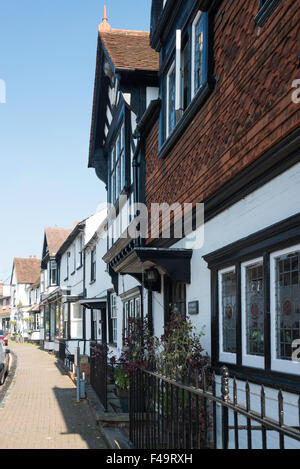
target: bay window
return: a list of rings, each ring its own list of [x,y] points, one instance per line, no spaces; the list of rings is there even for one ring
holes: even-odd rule
[[[279,374],[284,374],[286,386],[293,389],[300,374],[300,362],[295,354],[300,336],[300,214],[283,221],[220,249],[203,257],[211,270],[212,288],[212,363],[216,366],[226,363],[238,372],[261,382],[279,379]]]
[[[176,41],[175,53],[172,49],[166,58],[166,64],[163,66],[165,70],[163,90],[164,96],[164,138],[168,139],[189,108],[196,97],[207,81],[208,71],[208,13],[199,11],[191,22],[186,25],[183,30],[179,29],[176,30]],[[167,63],[171,64],[167,69]],[[172,54],[174,58],[172,62]]]
[[[241,364],[250,367],[265,368],[265,336],[266,300],[265,289],[268,288],[270,292],[271,342],[271,367],[274,371],[296,373],[300,373],[300,363],[292,363],[293,342],[300,339],[300,244],[299,246],[270,254],[270,281],[266,286],[266,276],[263,257],[249,260],[231,267],[218,271],[219,317],[219,360],[233,364],[237,364],[237,341],[238,327],[237,323],[239,311],[241,324]],[[240,269],[240,281],[238,284],[236,272]],[[239,290],[241,300],[238,306],[238,294]]]

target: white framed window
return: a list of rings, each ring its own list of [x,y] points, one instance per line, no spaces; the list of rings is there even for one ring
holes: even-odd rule
[[[166,117],[166,131],[167,137],[170,135],[176,124],[175,100],[175,81],[176,77],[175,68],[175,60],[170,67],[167,76],[167,94]]]
[[[91,282],[94,282],[96,279],[96,248],[94,248],[91,252]]]
[[[293,351],[293,342],[300,338],[300,244],[289,248],[272,253],[270,257],[270,303],[271,325],[271,366],[272,370],[292,374],[300,374],[300,362],[293,361],[292,357]]]
[[[82,307],[79,302],[75,303],[71,303],[71,338],[74,339],[82,339],[83,335],[83,314]]]
[[[55,260],[52,260],[48,262],[48,285],[51,286],[56,286],[57,284],[57,264]]]
[[[66,258],[66,279],[68,279],[70,272],[70,265],[69,267],[71,254],[68,250]]]
[[[111,330],[111,334],[112,332],[111,340],[113,344],[117,344],[117,297],[115,293],[113,293],[112,295],[111,293],[110,304],[110,310]]]
[[[77,250],[78,254],[77,259],[77,268],[80,268],[82,266],[83,258],[83,236],[80,236],[78,240],[77,241]]]
[[[236,364],[236,307],[237,290],[236,289],[236,269],[234,266],[218,271],[219,293],[219,360],[227,363]]]
[[[123,341],[127,339],[128,337],[129,332],[132,328],[133,324],[129,327],[130,320],[140,320],[142,316],[141,313],[141,301],[140,294],[139,296],[133,297],[130,298],[123,301],[123,310],[124,314],[123,319]]]
[[[69,304],[67,303],[63,303],[63,321],[64,325],[63,329],[64,333],[63,332],[64,338],[68,338],[68,323],[69,319],[68,316],[68,312]]]
[[[190,25],[182,30],[177,28],[176,33],[176,45],[174,53],[175,58],[165,75],[164,106],[164,118],[165,122],[164,137],[166,139],[170,136],[176,125],[180,120],[191,103],[207,80],[208,70],[208,13],[199,11],[191,21]]]
[[[192,25],[192,47],[191,86],[191,92],[192,98],[195,96],[203,84],[205,80],[204,69],[204,36],[205,32],[204,28],[205,26],[203,12],[199,11]]]
[[[73,272],[77,271],[76,270],[76,242],[73,247]]]
[[[243,365],[258,368],[264,368],[265,363],[264,352],[264,320],[265,316],[264,305],[264,294],[265,290],[264,279],[264,269],[263,258],[257,258],[241,264],[241,275],[242,327],[242,361]]]

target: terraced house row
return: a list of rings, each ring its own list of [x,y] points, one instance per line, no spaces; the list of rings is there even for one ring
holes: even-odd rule
[[[114,355],[117,361],[126,348],[132,322],[147,319],[149,334],[159,337],[165,334],[176,312],[192,323],[198,333],[205,331],[200,341],[209,358],[210,380],[201,374],[196,386],[186,378],[177,379],[178,369],[160,371],[145,367],[135,370],[130,379],[129,395],[130,439],[138,448],[261,447],[299,447],[299,423],[300,364],[297,352],[300,342],[300,107],[293,97],[295,80],[300,79],[299,62],[300,4],[291,0],[248,0],[243,2],[215,0],[152,0],[150,33],[112,29],[105,14],[99,29],[89,157],[88,163],[107,190],[108,212],[97,214],[78,224],[72,230],[46,229],[41,264],[40,287],[32,276],[24,288],[29,294],[40,288],[40,337],[46,349],[55,351],[71,361],[77,343],[90,366],[91,380],[109,414],[113,412],[111,393],[110,357]],[[153,217],[153,204],[171,205],[170,236],[163,236],[165,227],[162,216]],[[193,221],[194,232],[178,236],[177,230],[184,204],[190,204],[189,219]],[[144,219],[135,204],[144,204],[147,208],[148,235],[141,229]],[[204,221],[197,223],[197,204],[204,204]],[[26,310],[20,304],[14,290],[11,297],[19,312]],[[18,285],[18,263],[16,259],[12,284]],[[32,299],[32,308],[27,314],[35,313],[37,307]],[[136,348],[147,345],[142,341],[135,344]]]

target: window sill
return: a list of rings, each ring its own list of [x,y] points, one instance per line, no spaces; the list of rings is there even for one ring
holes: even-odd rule
[[[107,345],[113,348],[117,348],[117,344],[115,343],[108,343]]]
[[[71,276],[74,276],[76,271],[74,270],[71,274]]]
[[[69,277],[66,277],[64,280],[64,282],[68,281]]]
[[[96,279],[91,281],[90,282],[89,284],[91,285],[96,283]]]
[[[183,115],[176,125],[172,132],[165,141],[159,151],[158,157],[162,158],[166,157],[169,152],[173,147],[182,135],[190,123],[194,118],[196,114],[208,98],[212,91],[214,87],[214,83],[207,81],[195,96],[190,104],[185,111]]]
[[[267,0],[264,4],[260,9],[258,13],[254,19],[255,23],[260,27],[261,27],[266,23],[268,19],[272,14],[275,10],[279,4],[281,0]]]
[[[79,271],[83,266],[83,264],[79,265],[81,266],[78,266],[76,270]]]

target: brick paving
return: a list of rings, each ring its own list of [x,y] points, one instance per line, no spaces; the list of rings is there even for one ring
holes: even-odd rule
[[[18,364],[16,376],[2,407],[0,402],[0,421],[6,424],[1,424],[0,431],[0,449],[107,449],[102,438],[86,401],[76,404],[76,389],[69,377],[61,372],[57,366],[55,358],[51,356],[32,345],[10,343],[9,347],[18,357]]]

